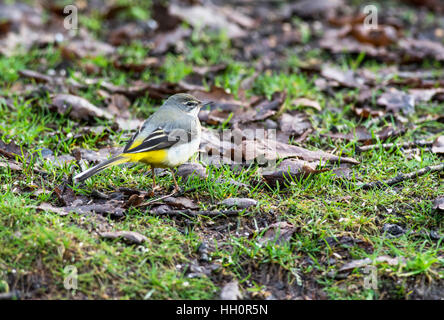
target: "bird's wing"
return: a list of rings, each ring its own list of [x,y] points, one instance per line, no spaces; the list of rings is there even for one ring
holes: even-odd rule
[[[140,131],[129,141],[123,152],[129,154],[145,152],[150,151],[160,150],[168,148],[180,142],[190,141],[191,136],[190,132],[182,130],[174,130],[168,131],[165,129],[159,127],[148,134],[148,136],[144,139],[140,137]]]

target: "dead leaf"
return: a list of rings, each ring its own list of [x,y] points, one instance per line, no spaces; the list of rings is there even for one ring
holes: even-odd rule
[[[301,106],[307,107],[311,107],[317,110],[317,111],[321,111],[322,109],[318,101],[309,99],[307,98],[297,98],[292,101],[292,104],[296,106],[296,107]]]
[[[128,24],[121,25],[111,30],[108,35],[107,39],[110,44],[114,46],[120,46],[129,43],[134,40],[143,38],[146,33],[147,32],[136,23],[126,23]]]
[[[183,197],[168,197],[162,200],[169,205],[176,208],[183,209],[189,209],[194,210],[199,208],[200,207],[196,204],[190,199]]]
[[[205,168],[201,164],[197,163],[186,163],[178,167],[177,171],[177,175],[181,177],[182,177],[182,179],[186,181],[189,177],[198,177],[201,179],[205,179],[207,178],[207,174]]]
[[[93,164],[97,164],[103,161],[107,160],[112,156],[116,155],[121,152],[122,148],[120,147],[104,147],[106,148],[102,148],[97,151],[92,150],[88,149],[79,148],[73,150],[73,154],[76,156],[77,160],[83,159],[93,163]]]
[[[359,54],[363,52],[368,56],[378,58],[387,61],[395,61],[399,58],[395,52],[389,51],[386,47],[382,46],[378,47],[368,43],[362,43],[355,39],[351,34],[352,30],[352,26],[346,25],[339,29],[327,29],[319,43],[321,48],[329,50],[333,53],[342,54],[345,52]]]
[[[436,211],[444,212],[444,197],[437,197],[433,202],[433,204],[432,209]]]
[[[301,112],[292,112],[290,113],[283,113],[278,120],[281,131],[286,134],[290,137],[296,137],[300,136],[306,132],[307,130],[312,129],[311,123],[308,119],[306,114]],[[288,142],[288,137],[287,140]]]
[[[114,239],[121,238],[125,241],[131,244],[142,244],[143,242],[148,241],[148,238],[141,234],[137,232],[131,231],[115,231],[113,232],[99,232],[99,236],[106,239]]]
[[[94,105],[84,98],[77,96],[69,94],[57,94],[52,97],[52,105],[61,115],[68,114],[72,119],[79,120],[90,120],[95,117],[108,119],[109,120],[114,117],[107,111],[99,108]]]
[[[8,143],[3,142],[0,138],[0,155],[10,159],[14,159],[18,156],[21,157],[26,155],[27,154],[22,152],[22,148],[13,141],[12,141]]]
[[[18,71],[19,75],[26,78],[32,79],[38,83],[49,83],[53,81],[53,78],[49,76],[43,74],[39,72],[32,70],[28,70],[24,69]]]
[[[293,145],[289,145],[278,141],[274,142],[270,141],[266,142],[259,140],[252,141],[248,140],[242,142],[243,159],[248,162],[260,158],[270,161],[274,161],[278,159],[292,158],[296,158],[311,162],[320,162],[325,163],[325,161],[329,161],[333,162],[340,161],[354,164],[358,164],[359,162],[353,158],[343,157],[339,157],[320,150],[312,151]]]
[[[415,100],[413,96],[393,88],[388,91],[384,93],[378,98],[377,103],[382,106],[384,106],[388,112],[398,113],[401,112],[405,115],[411,114],[415,112]]]
[[[220,296],[221,300],[235,300],[242,299],[242,295],[239,289],[239,286],[238,281],[234,280],[224,285],[224,287],[222,288]]]
[[[360,268],[369,265],[373,263],[373,260],[370,258],[366,258],[364,259],[354,260],[342,266],[338,271],[339,272],[345,272],[350,271],[356,268]],[[381,263],[386,263],[393,266],[400,265],[405,265],[405,258],[403,257],[397,257],[393,258],[389,256],[380,256],[375,259],[374,262]]]
[[[224,12],[218,9],[217,7],[206,4],[206,6],[201,6],[197,5],[189,7],[180,7],[176,5],[172,4],[170,7],[170,13],[179,17],[186,21],[195,28],[208,27],[213,28],[217,30],[226,30],[228,38],[234,38],[241,37],[246,35],[246,31],[244,30],[235,23],[231,22],[224,13]]]
[[[266,169],[266,171],[262,172],[262,176],[266,183],[270,186],[275,186],[278,182],[280,186],[288,185],[292,181],[301,177],[306,177],[310,175],[326,171],[329,169],[317,170],[317,163],[304,161],[297,159],[286,159],[279,164],[276,169]]]
[[[264,229],[266,230],[262,237],[258,239],[258,243],[263,245],[264,244],[270,242],[280,245],[290,241],[291,238],[296,231],[297,228],[294,225],[284,221],[282,221],[273,224]]]
[[[257,204],[257,200],[252,199],[248,198],[227,198],[220,202],[219,204],[227,207],[236,207],[240,209],[245,209],[251,206],[256,206]]]
[[[56,156],[52,154],[44,157],[41,159],[45,162],[47,162],[51,163],[51,165],[61,168],[66,166],[71,162],[76,160],[75,157],[74,157],[70,155],[62,155]]]
[[[158,55],[162,54],[168,51],[172,46],[177,46],[179,42],[185,38],[189,37],[192,33],[190,29],[182,27],[177,28],[177,29],[163,33],[158,33],[154,39],[154,47],[152,51],[153,54]]]
[[[147,57],[142,60],[143,61],[130,63],[128,62],[123,62],[121,61],[125,59],[125,57],[117,56],[113,62],[113,66],[117,69],[128,72],[135,72],[139,73],[150,67],[154,67],[159,65],[159,59],[155,57]]]
[[[121,94],[113,94],[110,99],[110,102],[107,108],[107,111],[111,114],[117,117],[119,117],[125,119],[129,119],[131,115],[130,116],[129,108],[131,103],[130,102],[126,96]]]
[[[115,53],[115,48],[107,43],[97,40],[96,40],[91,37],[84,38],[86,39],[73,40],[69,41],[66,45],[62,46],[61,51],[64,58],[69,60],[87,58],[93,58],[99,56],[109,56]]]
[[[333,139],[338,139],[352,141],[356,141],[361,142],[365,144],[369,144],[374,141],[372,133],[368,131],[365,127],[360,126],[355,128],[353,132],[345,133],[332,133],[332,132],[320,135],[329,137]],[[405,133],[406,129],[404,127],[396,128],[396,129],[391,126],[386,126],[374,134],[375,137],[382,141],[386,140],[390,138],[399,136]]]
[[[22,168],[21,164],[14,162],[5,160],[0,158],[0,167],[7,168],[8,168],[15,171],[21,171],[23,170],[23,166]]]
[[[367,43],[373,45],[377,47],[385,47],[397,42],[398,37],[397,31],[394,27],[387,25],[380,25],[375,29],[371,28],[367,28],[364,24],[358,24],[353,26],[351,34],[355,39],[362,43]]]
[[[36,208],[40,210],[54,212],[62,216],[67,215],[72,212],[83,215],[95,213],[98,214],[109,215],[114,217],[119,218],[123,217],[125,210],[121,207],[122,203],[114,200],[111,200],[103,204],[95,203],[87,205],[78,205],[74,202],[72,206],[60,207],[55,207],[47,203],[43,203]]]
[[[303,0],[296,3],[290,4],[282,9],[289,14],[295,14],[304,18],[324,17],[330,14],[335,10],[345,5],[342,0],[331,0],[327,1],[321,0]]]
[[[341,85],[345,87],[354,88],[362,88],[365,83],[365,79],[359,76],[352,70],[344,71],[338,68],[328,65],[324,65],[321,71],[321,75],[326,78],[337,82]]]
[[[61,186],[56,186],[54,189],[54,193],[55,193],[59,201],[63,207],[69,206],[73,204],[77,197],[74,192],[71,188],[65,185],[59,185]]]
[[[444,134],[443,136],[439,136],[433,143],[432,148],[432,152],[436,154],[444,154]]]
[[[438,42],[433,41],[425,39],[406,38],[399,41],[399,47],[403,50],[404,56],[404,60],[411,62],[420,62],[426,59],[431,59],[439,61],[444,61],[444,45]]]

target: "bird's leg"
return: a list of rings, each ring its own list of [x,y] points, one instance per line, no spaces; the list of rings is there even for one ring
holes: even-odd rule
[[[156,185],[155,172],[154,167],[151,167],[152,177],[153,181],[152,186],[152,188],[153,192],[155,190],[157,186]]]
[[[173,169],[170,169],[172,174],[173,179],[175,187],[174,189],[174,193],[180,193],[181,190],[176,180],[175,175]]]
[[[158,187],[156,183],[155,172],[154,167],[151,167],[152,177],[153,181],[152,186],[152,190],[149,195],[152,197],[153,197],[156,190],[160,189],[159,185]]]

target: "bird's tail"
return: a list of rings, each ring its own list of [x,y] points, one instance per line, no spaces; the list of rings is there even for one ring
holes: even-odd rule
[[[129,158],[122,156],[116,156],[95,166],[76,175],[72,180],[76,183],[81,182],[101,171],[112,166],[124,163],[129,161]]]

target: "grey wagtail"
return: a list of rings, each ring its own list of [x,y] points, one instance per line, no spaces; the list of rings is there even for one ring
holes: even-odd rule
[[[74,178],[74,182],[80,182],[105,169],[111,166],[121,164],[128,162],[139,162],[147,164],[151,167],[153,179],[153,193],[156,187],[154,168],[173,168],[182,164],[189,160],[192,155],[198,150],[201,137],[201,127],[198,116],[199,111],[202,106],[211,103],[209,102],[203,103],[191,95],[181,93],[169,97],[160,108],[147,119],[137,132],[130,140],[120,154],[89,169],[81,173],[77,174]],[[173,170],[171,170],[176,192],[180,189],[175,178]]]

